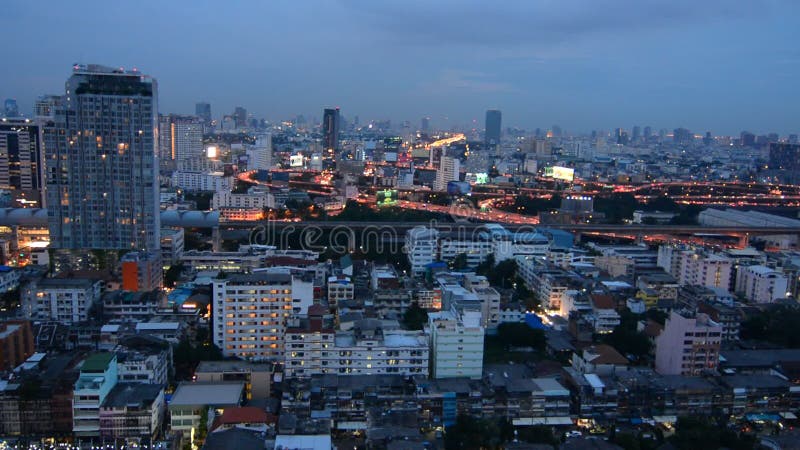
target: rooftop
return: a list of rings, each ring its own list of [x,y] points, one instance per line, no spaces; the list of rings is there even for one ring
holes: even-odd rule
[[[170,406],[193,406],[202,405],[225,406],[233,406],[238,405],[241,400],[244,389],[244,382],[229,382],[227,383],[181,383],[173,394]]]
[[[103,403],[103,407],[135,407],[142,408],[151,405],[163,390],[163,386],[159,384],[129,383],[118,383],[110,392]]]
[[[104,372],[108,368],[110,363],[115,359],[115,355],[107,352],[103,352],[101,353],[95,353],[86,358],[81,368],[81,372]]]

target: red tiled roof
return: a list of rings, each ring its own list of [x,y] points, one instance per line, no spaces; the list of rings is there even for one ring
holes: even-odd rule
[[[616,303],[614,299],[611,295],[599,294],[593,294],[591,297],[592,303],[596,309],[615,309]]]
[[[325,315],[329,313],[328,309],[323,306],[319,304],[312,304],[308,309],[308,314],[309,316],[314,315]]]
[[[251,424],[264,423],[268,423],[268,417],[265,411],[256,407],[248,407],[226,408],[219,419],[220,425],[224,425],[243,424],[247,423]]]
[[[597,357],[589,361],[594,364],[628,365],[629,361],[613,347],[605,344],[598,344],[586,349],[587,352],[597,355]]]

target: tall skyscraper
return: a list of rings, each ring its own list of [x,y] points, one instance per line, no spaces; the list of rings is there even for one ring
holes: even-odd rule
[[[442,155],[440,161],[440,165],[436,173],[436,177],[434,181],[434,191],[446,191],[448,182],[453,181],[459,181],[460,175],[460,162],[458,158]]]
[[[423,117],[421,120],[421,132],[426,133],[429,131],[430,127],[430,117]]]
[[[323,122],[323,142],[324,150],[328,153],[333,153],[339,149],[340,114],[339,108],[338,107],[334,109],[324,109]]]
[[[779,176],[781,182],[794,184],[800,182],[800,144],[794,143],[769,143],[769,169],[775,171]]]
[[[159,156],[162,163],[171,161],[179,168],[187,160],[196,160],[204,157],[203,138],[203,125],[201,117],[171,114],[159,116],[159,132],[158,136]]]
[[[499,145],[501,138],[501,131],[502,113],[498,110],[487,110],[485,121],[485,143],[487,147]]]
[[[646,141],[647,140],[652,136],[652,128],[649,126],[645,126],[643,132],[643,137]]]
[[[233,117],[236,129],[243,128],[247,127],[247,111],[244,107],[237,106],[234,110]]]
[[[197,102],[195,108],[195,115],[201,118],[206,126],[210,126],[212,120],[211,107],[210,103],[206,102]]]
[[[638,142],[641,136],[641,130],[640,126],[636,125],[632,128],[632,139],[634,142]]]
[[[46,146],[46,178],[51,247],[57,249],[137,250],[160,251],[159,195],[156,133],[157,121],[157,84],[154,79],[135,70],[129,71],[96,65],[75,65],[72,76],[67,80],[63,105],[56,107],[49,138],[52,142]]]
[[[28,119],[16,118],[5,118],[0,121],[0,188],[11,190],[11,207],[42,207],[43,181],[43,160],[42,131],[39,124]]]
[[[248,157],[248,170],[269,170],[272,165],[272,135],[269,133],[264,133],[257,136],[255,145],[249,146],[246,152]]]
[[[19,111],[16,99],[6,99],[4,103],[4,116],[10,118],[14,118],[19,116]]]

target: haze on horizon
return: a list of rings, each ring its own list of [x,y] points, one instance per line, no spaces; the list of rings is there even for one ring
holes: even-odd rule
[[[325,106],[339,106],[347,118],[409,120],[415,125],[427,115],[438,128],[470,124],[482,129],[485,109],[502,109],[504,127],[547,128],[555,124],[572,131],[652,125],[654,129],[684,127],[699,133],[736,134],[745,129],[758,133],[777,132],[783,135],[800,131],[800,84],[795,80],[800,68],[800,33],[796,24],[800,2],[787,0],[525,0],[498,2],[467,0],[395,0],[243,1],[230,4],[210,1],[64,2],[33,3],[14,0],[4,2],[0,22],[6,41],[0,73],[0,99],[17,98],[22,113],[30,114],[36,96],[61,92],[74,62],[137,68],[159,80],[160,112],[193,113],[195,101],[210,101],[215,118],[230,112],[239,104],[258,117],[277,120],[300,114],[319,119]]]

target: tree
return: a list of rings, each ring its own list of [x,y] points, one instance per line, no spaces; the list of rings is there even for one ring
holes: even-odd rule
[[[477,419],[467,415],[458,415],[455,424],[447,427],[445,435],[445,447],[447,450],[456,449],[472,450],[495,449],[499,449],[513,437],[513,428],[506,418],[496,419]]]
[[[498,325],[498,340],[505,346],[507,350],[512,347],[531,347],[535,350],[541,351],[545,349],[546,339],[543,331],[539,329],[534,329],[524,323],[517,323],[505,322]]]
[[[517,438],[521,441],[529,443],[547,444],[556,447],[559,443],[559,439],[554,434],[551,427],[540,425],[535,426],[517,428]]]
[[[418,302],[413,302],[405,312],[403,318],[403,323],[406,328],[410,330],[422,330],[428,319],[427,311],[419,306]]]
[[[738,450],[749,450],[754,448],[755,440],[751,435],[739,434],[719,424],[708,418],[692,416],[690,417],[679,417],[676,426],[676,432],[670,439],[671,443],[680,449],[693,449],[706,448],[710,449],[727,448]]]
[[[179,277],[182,272],[184,267],[182,263],[170,265],[170,268],[164,272],[164,287],[174,287]]]
[[[454,270],[459,271],[463,270],[467,268],[467,257],[466,253],[460,253],[455,257],[451,263],[451,268]]]
[[[495,265],[493,269],[488,272],[487,277],[490,284],[494,286],[499,286],[502,288],[511,288],[516,277],[517,267],[516,261],[512,259],[507,259]]]
[[[742,323],[741,332],[741,338],[749,340],[763,340],[778,345],[790,348],[800,348],[800,335],[796,331],[800,326],[800,310],[793,307],[783,306],[775,306],[761,313],[752,316]]]

